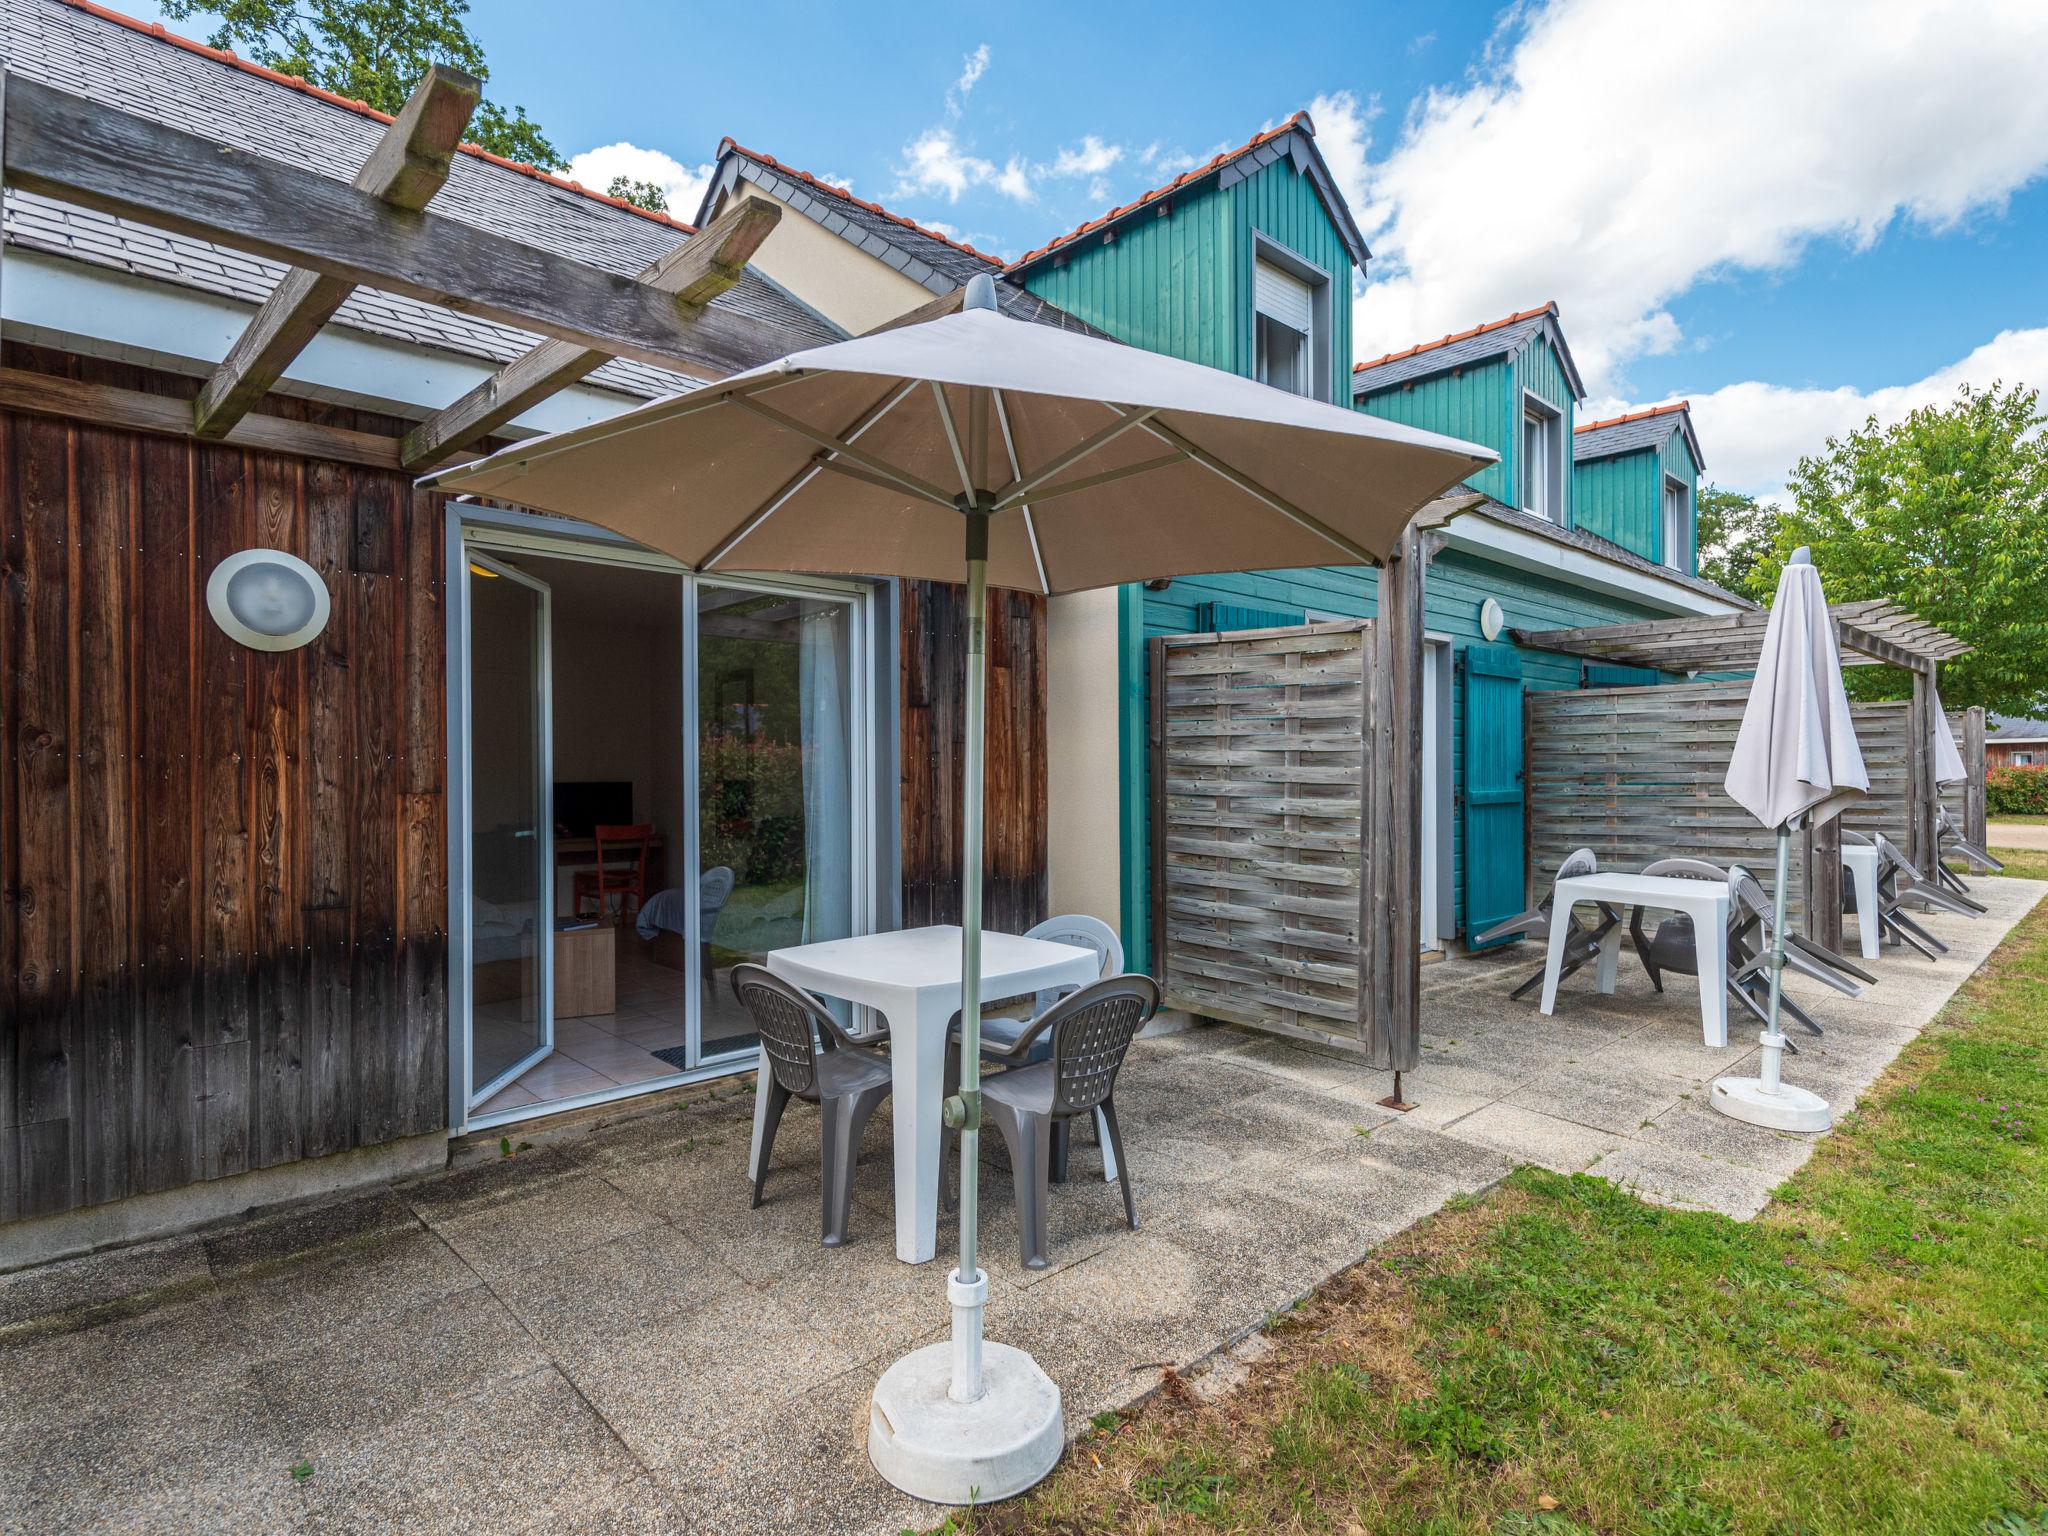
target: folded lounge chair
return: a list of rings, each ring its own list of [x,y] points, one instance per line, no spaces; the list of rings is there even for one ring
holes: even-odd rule
[[[1575,913],[1567,913],[1564,920],[1569,924],[1559,981],[1598,957],[1605,937],[1623,919],[1616,909],[1604,902],[1597,904],[1602,917],[1598,927],[1589,927],[1579,921]],[[1555,887],[1538,905],[1490,927],[1470,941],[1476,947],[1508,939],[1529,939],[1547,943],[1554,918]],[[1598,861],[1591,849],[1581,848],[1569,855],[1558,868],[1555,881],[1598,873]],[[1541,967],[1510,993],[1516,1000],[1542,983],[1546,967]]]
[[[1995,874],[2003,871],[2004,865],[1983,848],[1969,841],[1955,823],[1946,807],[1937,807],[1937,851],[1934,872],[1937,883],[1979,913],[1987,911],[1986,907],[1969,897],[1969,885],[1947,865],[1950,858],[1962,858]]]
[[[1949,947],[1908,916],[1902,905],[1909,901],[1923,907],[1973,917],[1979,914],[1970,905],[1931,882],[1882,833],[1868,836],[1846,830],[1841,834],[1845,842],[1868,842],[1878,849],[1877,920],[1883,942],[1908,945],[1933,961]],[[1844,911],[1856,913],[1856,899],[1852,882],[1843,883]],[[1858,912],[1859,922],[1869,920]]]

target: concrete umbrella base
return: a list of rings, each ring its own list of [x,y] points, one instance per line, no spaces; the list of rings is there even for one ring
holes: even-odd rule
[[[884,1479],[915,1498],[947,1506],[986,1504],[1018,1495],[1040,1482],[1055,1466],[1065,1445],[1060,1390],[1026,1352],[996,1342],[983,1344],[982,1395],[970,1404],[953,1401],[949,1391],[953,1378],[952,1344],[936,1343],[908,1354],[886,1370],[873,1392],[868,1446],[870,1461]]]
[[[1816,1133],[1830,1129],[1832,1112],[1827,1101],[1811,1091],[1782,1082],[1780,1071],[1785,1041],[1784,1035],[1769,1031],[1759,1037],[1764,1050],[1760,1077],[1726,1077],[1714,1080],[1710,1088],[1710,1102],[1716,1110],[1735,1119],[1761,1127],[1789,1132]]]

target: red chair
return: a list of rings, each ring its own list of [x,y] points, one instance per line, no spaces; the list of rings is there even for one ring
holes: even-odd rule
[[[594,827],[597,868],[577,871],[574,880],[574,908],[577,916],[604,916],[610,896],[619,896],[621,921],[627,916],[626,899],[630,897],[635,913],[648,897],[648,874],[653,824],[603,826]],[[585,913],[586,901],[595,903],[595,913]],[[631,863],[612,862],[630,855]]]

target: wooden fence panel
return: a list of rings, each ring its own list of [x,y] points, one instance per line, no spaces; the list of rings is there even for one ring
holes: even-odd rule
[[[1313,626],[1159,638],[1153,642],[1155,968],[1168,1004],[1202,1015],[1357,1047],[1365,1042],[1361,1001],[1361,789],[1371,722],[1378,628],[1370,620]]]

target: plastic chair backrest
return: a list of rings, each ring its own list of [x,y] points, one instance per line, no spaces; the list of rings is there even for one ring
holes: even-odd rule
[[[1102,960],[1099,976],[1117,976],[1124,972],[1124,951],[1117,933],[1101,920],[1087,914],[1070,914],[1048,918],[1029,929],[1024,937],[1093,950]],[[1037,995],[1035,1013],[1041,1013],[1077,989],[1073,984],[1042,988]]]
[[[1645,875],[1726,883],[1729,877],[1729,871],[1704,860],[1681,857],[1674,857],[1653,861],[1640,872]]]
[[[1053,1042],[1054,1109],[1059,1113],[1076,1114],[1092,1110],[1108,1098],[1131,1041],[1156,1012],[1159,998],[1157,986],[1148,976],[1123,974],[1103,979],[1079,990],[1055,1005],[1049,1027]]]
[[[754,1022],[777,1082],[791,1093],[804,1097],[816,1091],[817,1028],[830,1029],[829,1017],[819,1000],[754,963],[743,963],[732,968],[731,983],[736,997]]]

